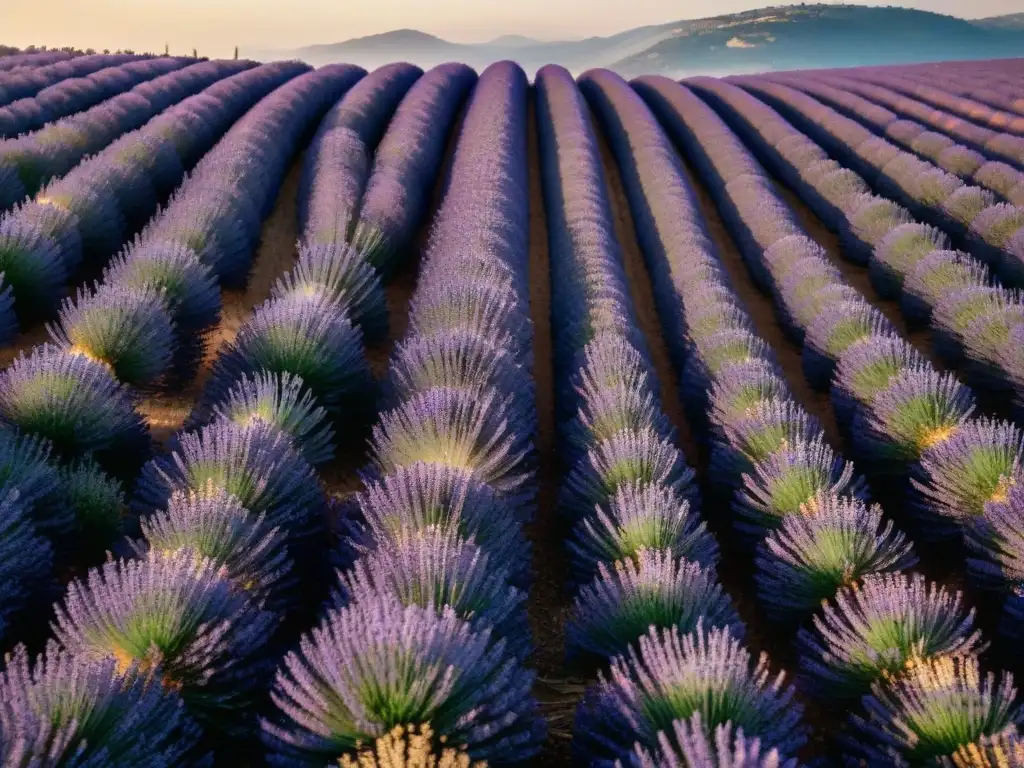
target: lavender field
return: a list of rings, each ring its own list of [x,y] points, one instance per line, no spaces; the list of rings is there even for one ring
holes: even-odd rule
[[[214,766],[760,768],[847,766],[1024,767],[1024,701],[1015,684],[1024,666],[1024,244],[1024,59],[672,79],[547,67],[530,75],[514,64],[379,67],[117,55],[34,53],[0,57],[0,643],[0,767]]]

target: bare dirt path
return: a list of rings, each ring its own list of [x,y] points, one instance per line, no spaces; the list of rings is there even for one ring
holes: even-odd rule
[[[539,677],[535,690],[549,724],[548,739],[538,760],[539,765],[554,767],[568,765],[572,718],[576,702],[576,685],[564,679],[564,628],[569,602],[566,586],[565,554],[556,513],[557,490],[564,472],[557,455],[554,395],[551,316],[551,280],[548,236],[542,187],[535,103],[535,95],[531,93],[527,120],[530,206],[529,300],[533,329],[533,374],[538,425],[535,447],[538,455],[539,492],[536,518],[527,530],[532,544],[535,580],[529,591],[528,612],[536,649],[529,662]]]

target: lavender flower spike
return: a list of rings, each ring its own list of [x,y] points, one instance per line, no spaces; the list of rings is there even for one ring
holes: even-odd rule
[[[777,530],[771,532],[759,548],[756,561],[758,594],[769,615],[776,620],[800,619],[810,615],[826,600],[832,598],[839,589],[854,584],[868,574],[901,571],[912,567],[917,561],[910,544],[901,532],[895,530],[891,521],[883,522],[881,508],[876,505],[869,507],[860,500],[822,494],[811,500],[802,513],[786,516]]]
[[[0,676],[0,763],[6,766],[37,766],[41,768],[64,766],[150,766],[160,768],[204,763],[195,749],[201,733],[197,725],[186,716],[180,695],[130,670],[126,676],[113,656],[94,660],[68,654],[52,642],[32,667],[24,646],[19,646],[7,660],[6,670]]]
[[[905,670],[909,664],[943,653],[965,654],[981,650],[980,633],[974,630],[974,612],[964,612],[961,595],[926,582],[920,574],[876,574],[865,577],[862,583],[842,590],[814,621],[814,630],[800,630],[797,642],[802,651],[801,665],[803,680],[816,696],[836,700],[854,698],[865,693],[876,680]]]
[[[582,588],[573,603],[566,625],[567,653],[571,656],[584,652],[607,658],[623,653],[652,627],[663,628],[676,627],[683,635],[694,631],[699,620],[706,628],[728,627],[733,637],[742,638],[744,627],[729,598],[717,583],[713,572],[685,560],[677,560],[670,552],[641,550],[636,558],[615,562],[612,567],[601,562],[598,574],[590,584]]]
[[[416,606],[403,606],[396,598],[382,596],[329,612],[322,624],[302,639],[299,650],[289,654],[278,672],[271,695],[278,712],[263,723],[264,739],[272,753],[270,763],[281,766],[305,762],[328,763],[359,751],[365,743],[385,735],[397,725],[429,726],[472,758],[496,762],[528,758],[537,752],[545,731],[530,692],[534,678],[507,655],[503,642],[492,643],[489,631],[476,632],[449,608],[439,613]]]
[[[871,696],[865,697],[865,717],[852,716],[854,736],[848,743],[852,753],[867,760],[870,765],[898,765],[949,764],[958,752],[983,749],[992,738],[1017,734],[1017,727],[1024,719],[1024,712],[1015,702],[1017,693],[1011,675],[1006,675],[997,683],[994,675],[982,676],[977,659],[970,657],[942,656],[912,665],[899,681],[876,686]],[[995,765],[1012,765],[1008,762]]]
[[[674,721],[671,731],[658,733],[658,750],[650,750],[638,745],[629,759],[616,762],[615,768],[798,768],[798,760],[782,758],[777,749],[762,749],[759,739],[746,738],[742,728],[734,728],[731,723],[717,725],[711,733],[703,724],[700,713],[696,713],[691,718]]]
[[[637,745],[649,750],[659,748],[659,734],[672,734],[674,723],[698,713],[708,729],[729,722],[752,738],[759,738],[764,748],[776,748],[785,755],[802,747],[808,733],[801,723],[802,709],[793,699],[794,689],[784,685],[784,674],[772,678],[764,655],[755,665],[741,643],[731,636],[728,629],[706,631],[699,624],[696,632],[682,637],[675,628],[661,631],[652,628],[628,653],[613,660],[608,676],[601,675],[578,708],[574,730],[573,753],[586,766],[627,758]]]

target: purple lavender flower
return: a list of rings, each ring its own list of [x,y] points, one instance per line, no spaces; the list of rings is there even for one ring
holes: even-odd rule
[[[966,378],[976,387],[992,391],[1007,390],[1012,387],[1012,382],[1001,364],[1002,353],[1010,343],[1013,330],[1024,325],[1024,295],[1014,294],[1007,298],[1011,302],[1005,306],[986,312],[972,320],[963,334],[964,351],[967,362]]]
[[[691,339],[693,349],[680,377],[683,383],[684,396],[695,405],[703,405],[714,382],[724,367],[729,364],[741,363],[753,360],[760,360],[772,365],[776,365],[775,354],[769,345],[760,338],[745,330],[727,330],[716,333],[705,339]]]
[[[798,768],[798,761],[794,759],[784,759],[776,749],[763,749],[759,739],[746,737],[742,728],[734,728],[730,722],[716,726],[711,733],[704,725],[699,712],[687,719],[678,719],[673,722],[671,732],[659,732],[657,749],[649,749],[638,745],[628,759],[616,763],[615,768]]]
[[[12,618],[24,607],[31,594],[46,578],[52,566],[53,552],[48,541],[38,535],[37,528],[33,523],[29,508],[21,501],[18,491],[7,488],[0,499],[0,639],[6,635]],[[0,736],[3,736],[3,723],[0,719]]]
[[[823,434],[818,420],[789,398],[775,398],[759,402],[749,409],[737,423],[724,428],[723,439],[715,444],[712,451],[710,470],[716,484],[721,484],[725,487],[735,487],[740,484],[744,474],[753,470],[755,466],[780,450],[792,448],[802,442],[814,442]]]
[[[68,466],[61,467],[59,471],[60,494],[73,511],[77,546],[86,553],[96,555],[110,549],[122,528],[122,520],[127,508],[125,494],[120,482],[104,472],[98,464],[89,457]]]
[[[372,389],[372,378],[364,355],[360,331],[348,321],[341,306],[328,297],[291,294],[284,298],[268,300],[256,310],[230,347],[223,351],[214,369],[204,400],[218,400],[241,376],[258,372],[289,373],[299,377],[321,406],[333,413],[346,406],[362,402]]]
[[[804,331],[814,320],[822,315],[828,308],[847,301],[856,301],[863,298],[855,289],[844,283],[827,283],[818,286],[816,281],[811,281],[805,284],[794,274],[792,285],[786,287],[787,297],[777,304],[784,328],[794,340],[802,343]],[[786,275],[784,281],[792,276]],[[783,301],[786,307],[780,306]]]
[[[848,741],[849,752],[873,764],[888,764],[904,766],[927,764],[951,764],[957,753],[982,749],[994,738],[1016,735],[1018,726],[1024,719],[1024,712],[1015,702],[1017,693],[1011,675],[1005,674],[998,683],[992,673],[982,677],[977,660],[970,657],[942,656],[912,664],[900,679],[875,687],[871,696],[864,698],[865,716],[852,715],[853,735]],[[975,765],[996,765],[985,761]]]
[[[980,318],[1020,303],[1020,297],[1014,293],[998,287],[984,285],[966,288],[950,293],[945,293],[939,296],[933,310],[932,323],[934,333],[933,342],[939,355],[951,365],[958,366],[963,363],[966,349],[970,341],[968,334],[973,323]]]
[[[63,536],[71,531],[74,526],[73,511],[67,507],[68,500],[61,491],[61,482],[47,442],[30,435],[23,435],[8,429],[0,428],[0,489],[17,490],[19,504],[30,514],[33,524],[42,534]]]
[[[104,281],[109,284],[116,284],[137,290],[154,289],[162,292],[179,335],[195,333],[211,328],[220,319],[221,301],[219,287],[213,274],[190,249],[177,243],[155,241],[135,242],[104,271]]]
[[[758,539],[769,531],[778,529],[789,517],[815,513],[820,499],[843,495],[862,500],[867,499],[867,488],[862,478],[854,472],[854,466],[838,455],[819,436],[810,440],[798,439],[755,463],[751,472],[743,476],[743,486],[737,491],[732,506],[740,518],[737,528]]]
[[[1024,226],[1024,211],[1012,205],[1004,203],[997,203],[984,210],[972,221],[970,229],[972,235],[997,248],[1003,247],[1014,233]]]
[[[911,214],[903,208],[887,199],[868,194],[863,194],[853,200],[847,211],[847,219],[841,220],[840,239],[844,252],[863,263],[869,263],[873,251],[882,241],[887,234],[899,226],[914,222]]]
[[[1007,729],[1002,733],[992,736],[981,737],[977,743],[961,746],[952,757],[952,764],[957,768],[972,768],[989,765],[996,766],[1007,765],[1012,766],[1024,764],[1024,738],[1017,732]]]
[[[176,491],[191,491],[201,496],[217,498],[222,491],[228,493],[253,515],[266,514],[266,525],[283,531],[292,542],[316,534],[325,506],[323,492],[313,469],[293,447],[289,438],[270,425],[259,423],[243,426],[221,420],[196,432],[182,436],[178,450],[169,457],[155,459],[145,466],[136,486],[132,507],[137,514],[144,515],[165,507]]]
[[[478,266],[462,265],[459,272],[438,275],[426,283],[422,274],[409,309],[409,333],[421,335],[432,335],[442,332],[449,333],[460,329],[474,331],[490,338],[508,338],[514,355],[521,361],[527,360],[532,336],[529,319],[518,297],[518,292],[507,269],[492,262],[486,262]]]
[[[510,585],[512,574],[510,565],[492,557],[481,547],[462,538],[452,528],[432,527],[418,529],[410,526],[402,529],[385,545],[377,548],[358,561],[349,573],[339,574],[340,588],[334,598],[334,607],[340,609],[349,604],[395,596],[405,605],[417,605],[439,611],[450,607],[458,617],[471,623],[476,631],[491,628],[493,639],[503,638],[509,654],[524,660],[531,651],[524,592]]]
[[[27,226],[37,230],[50,241],[55,244],[63,269],[67,273],[71,273],[79,267],[83,258],[83,246],[77,216],[70,211],[60,206],[32,200],[18,207],[12,215]]]
[[[667,488],[692,504],[696,504],[698,497],[694,471],[686,465],[684,458],[672,442],[663,438],[653,429],[647,428],[640,430],[625,430],[589,449],[586,459],[574,466],[566,480],[559,498],[559,509],[573,522],[592,514],[596,506],[607,506],[618,490],[629,485],[639,489],[646,486]]]
[[[236,197],[239,193],[220,188],[220,184],[199,185],[195,180],[199,178],[197,170],[179,189],[178,195],[170,201],[163,215],[157,218],[143,234],[143,240],[155,240],[175,243],[194,252],[203,264],[207,265],[218,278],[239,281],[248,272],[251,261],[251,245],[245,228],[259,222],[258,214],[249,203]]]
[[[0,420],[27,433],[48,439],[60,455],[71,457],[100,451],[105,459],[114,459],[119,463],[133,463],[148,453],[148,434],[140,414],[136,411],[133,398],[104,365],[80,355],[73,355],[49,345],[44,345],[33,350],[31,357],[19,356],[0,376]]]
[[[803,618],[810,615],[825,601],[830,599],[842,588],[856,583],[868,574],[906,570],[918,562],[910,543],[889,521],[883,522],[881,508],[877,505],[869,507],[859,499],[823,494],[804,505],[801,513],[786,516],[759,547],[756,562],[758,594],[770,617],[778,621]]]
[[[654,485],[641,486],[627,485],[616,490],[605,510],[598,505],[592,515],[580,519],[574,527],[568,545],[574,581],[577,585],[589,582],[595,575],[599,565],[637,557],[645,549],[667,552],[677,559],[685,559],[711,569],[716,566],[719,556],[717,544],[688,502],[670,489]]]
[[[80,355],[108,366],[118,379],[130,385],[154,384],[169,369],[174,342],[174,330],[168,305],[163,292],[153,288],[136,288],[114,284],[99,284],[90,292],[79,291],[74,301],[69,300],[62,308],[58,325],[49,327],[51,338],[71,354]]]
[[[878,393],[887,389],[892,378],[904,371],[926,369],[927,363],[917,350],[900,336],[869,337],[850,346],[839,358],[831,392],[832,400],[837,419],[841,425],[849,428],[857,414],[868,407]]]
[[[970,149],[962,145],[953,144],[938,152],[935,158],[936,164],[944,170],[963,179],[977,181],[972,178],[977,170],[987,162],[987,158],[981,153]]]
[[[805,376],[811,385],[820,390],[828,389],[834,375],[836,362],[851,345],[868,337],[895,335],[896,330],[887,318],[878,310],[863,300],[859,300],[830,307],[807,328],[802,359]]]
[[[40,227],[30,220],[24,219],[16,213],[0,219],[0,270],[3,274],[4,284],[10,287],[16,301],[15,308],[19,318],[24,321],[40,317],[57,306],[64,284],[68,278],[68,269],[56,243],[48,237]],[[11,336],[3,337],[9,341]]]
[[[840,226],[843,216],[841,212],[854,209],[856,199],[871,192],[862,177],[852,170],[845,168],[839,168],[824,175],[815,186],[815,192],[834,207],[837,211],[834,217],[836,229]]]
[[[787,397],[789,393],[788,386],[776,367],[761,360],[752,360],[744,362],[728,364],[722,368],[721,374],[714,384],[711,396],[712,411],[709,419],[716,429],[723,431],[738,424],[755,408],[761,403]]]
[[[942,211],[957,225],[956,230],[961,234],[967,232],[982,212],[995,204],[997,198],[990,192],[979,187],[965,186],[953,192],[942,204]],[[980,182],[979,175],[975,175],[974,180]]]
[[[472,472],[509,499],[512,505],[527,514],[535,492],[535,482],[531,471],[533,459],[527,423],[511,402],[493,391],[477,394],[471,391],[437,388],[419,394],[383,416],[374,429],[371,443],[374,460],[382,473],[390,473],[401,467],[420,461],[445,465]]]
[[[489,388],[496,389],[504,398],[515,398],[518,409],[532,406],[534,385],[529,370],[519,364],[509,350],[509,346],[503,338],[493,339],[474,331],[462,329],[428,336],[414,335],[399,344],[392,355],[389,373],[390,399],[396,404],[433,388],[456,388],[476,391],[481,395]]]
[[[683,634],[694,632],[700,620],[704,628],[727,627],[735,638],[743,638],[744,627],[729,598],[716,581],[714,572],[695,563],[677,559],[671,551],[641,549],[631,558],[610,563],[599,562],[597,576],[577,593],[566,621],[566,644],[569,657],[588,652],[606,660],[623,653],[652,627],[663,629],[673,627]]]
[[[975,181],[985,187],[992,190],[998,194],[1004,196],[1012,190],[1017,183],[1019,172],[1007,164],[999,162],[989,162],[984,165],[975,176]]]
[[[608,676],[601,674],[578,708],[574,728],[573,753],[584,764],[591,765],[606,760],[626,759],[636,745],[649,750],[659,747],[659,733],[672,739],[674,721],[688,719],[699,712],[703,724],[709,729],[728,723],[743,729],[748,738],[759,738],[763,748],[776,748],[783,753],[793,752],[805,743],[807,732],[801,723],[802,709],[793,699],[793,687],[784,685],[784,673],[772,678],[765,655],[754,665],[748,651],[725,629],[706,631],[700,625],[695,633],[682,637],[675,628],[659,631],[653,628],[628,653],[613,660]]]
[[[1024,488],[1013,483],[1005,489],[1003,496],[986,504],[983,516],[975,519],[965,531],[966,541],[973,555],[967,562],[970,575],[984,587],[1006,594],[1002,632],[1015,639],[1024,636],[1024,515]]]
[[[938,229],[918,223],[900,225],[889,232],[878,244],[870,264],[870,274],[872,282],[882,297],[890,299],[898,298],[906,277],[923,258],[934,251],[950,249],[950,243],[948,237]]]
[[[203,762],[197,746],[201,735],[199,727],[186,714],[179,694],[130,670],[126,676],[115,658],[107,657],[96,660],[70,655],[51,642],[32,667],[25,646],[17,646],[0,678],[0,762],[6,765],[29,765],[52,768],[63,765],[110,766],[144,765],[162,768]]]
[[[563,428],[568,450],[567,457],[570,463],[586,454],[589,447],[612,438],[620,432],[650,429],[663,438],[671,440],[674,435],[674,429],[661,407],[660,401],[650,387],[630,388],[615,386],[593,392],[581,393],[577,415]]]
[[[958,251],[941,250],[932,252],[918,261],[915,267],[908,272],[904,281],[901,308],[908,318],[924,323],[931,317],[933,309],[942,297],[966,289],[992,285],[988,269],[980,262]]]
[[[201,492],[174,491],[165,510],[160,510],[140,521],[144,542],[135,543],[136,553],[143,558],[150,552],[161,555],[187,550],[205,558],[222,571],[237,589],[247,594],[255,601],[278,597],[288,584],[291,566],[287,551],[285,532],[267,525],[265,512],[255,516],[227,491],[211,486]]]
[[[980,633],[974,629],[974,611],[964,612],[960,593],[950,593],[943,587],[927,583],[923,575],[889,574],[866,575],[861,583],[844,589],[813,620],[814,630],[802,629],[796,641],[800,648],[802,677],[808,689],[818,698],[843,700],[860,696],[876,681],[901,673],[916,663],[941,654],[970,654],[982,650]]]
[[[78,657],[99,660],[114,657],[119,671],[154,672],[165,685],[180,690],[191,715],[204,722],[244,719],[246,706],[259,683],[258,658],[277,620],[231,588],[231,582],[210,562],[186,550],[170,553],[153,553],[143,561],[111,562],[100,569],[91,570],[86,581],[73,581],[62,605],[56,608],[55,635],[64,648]]]
[[[918,469],[918,477],[911,481],[921,498],[917,506],[927,523],[927,532],[936,535],[958,535],[960,525],[971,525],[973,519],[984,514],[986,503],[1005,501],[1008,489],[1021,477],[1021,459],[1024,452],[1024,435],[1013,423],[981,418],[967,421],[948,439],[929,448],[922,454]]]
[[[42,190],[35,198],[35,202],[64,209],[74,214],[81,241],[84,258],[95,263],[100,263],[118,250],[126,238],[126,225],[111,184],[107,183],[97,174],[80,174],[57,181]]]
[[[861,428],[853,429],[854,438],[863,454],[880,472],[899,473],[911,462],[919,460],[924,451],[951,438],[973,413],[975,407],[972,393],[953,376],[929,369],[905,370],[890,378],[888,387],[876,394],[862,420]]]
[[[371,546],[391,547],[407,526],[419,532],[434,527],[453,532],[485,549],[495,562],[508,564],[513,572],[515,583],[521,584],[528,575],[530,560],[529,548],[522,529],[507,501],[490,486],[480,481],[472,472],[445,465],[417,462],[397,469],[377,482],[371,482],[359,496],[359,504],[364,518]]]
[[[223,399],[210,405],[209,414],[204,409],[193,412],[186,425],[197,427],[216,420],[229,421],[244,427],[256,423],[268,424],[289,438],[310,464],[317,465],[330,461],[334,455],[334,432],[328,420],[328,414],[305,387],[301,378],[287,373],[280,374],[261,371],[250,377],[244,376],[225,394]]]
[[[273,296],[279,298],[295,294],[308,296],[321,295],[331,298],[344,308],[352,323],[360,327],[368,343],[376,343],[387,337],[388,327],[387,301],[378,274],[368,261],[366,253],[344,244],[334,246],[324,245],[305,246],[300,250],[298,261],[291,271],[279,279],[274,289]]]
[[[766,251],[763,258],[769,265],[774,278],[772,287],[782,322],[793,336],[798,339],[802,337],[802,332],[814,317],[807,313],[793,314],[789,305],[797,307],[802,305],[818,291],[827,286],[842,283],[841,275],[828,259],[823,249],[807,237],[786,237]]]
[[[278,710],[273,719],[263,720],[263,737],[271,751],[270,763],[284,766],[299,761],[328,763],[355,752],[398,725],[430,725],[433,730],[473,758],[496,762],[525,759],[537,753],[545,730],[530,692],[534,675],[518,667],[501,642],[492,643],[489,630],[477,632],[448,608],[439,613],[416,606],[403,606],[397,599],[380,597],[329,612],[322,624],[303,639],[299,650],[289,654],[278,671],[271,697]]]

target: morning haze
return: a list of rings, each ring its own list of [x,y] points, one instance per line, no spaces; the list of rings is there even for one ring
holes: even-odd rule
[[[699,0],[692,2],[657,0],[518,0],[512,4],[466,0],[218,0],[3,0],[0,4],[0,24],[6,44],[62,46],[162,51],[166,43],[174,53],[188,53],[194,48],[207,57],[230,56],[236,44],[244,55],[254,56],[316,44],[325,44],[400,29],[415,29],[458,42],[482,42],[511,33],[548,41],[610,35],[636,27],[743,11],[760,5],[748,0]],[[1023,8],[1005,0],[922,0],[905,6],[971,18],[1011,13]]]

